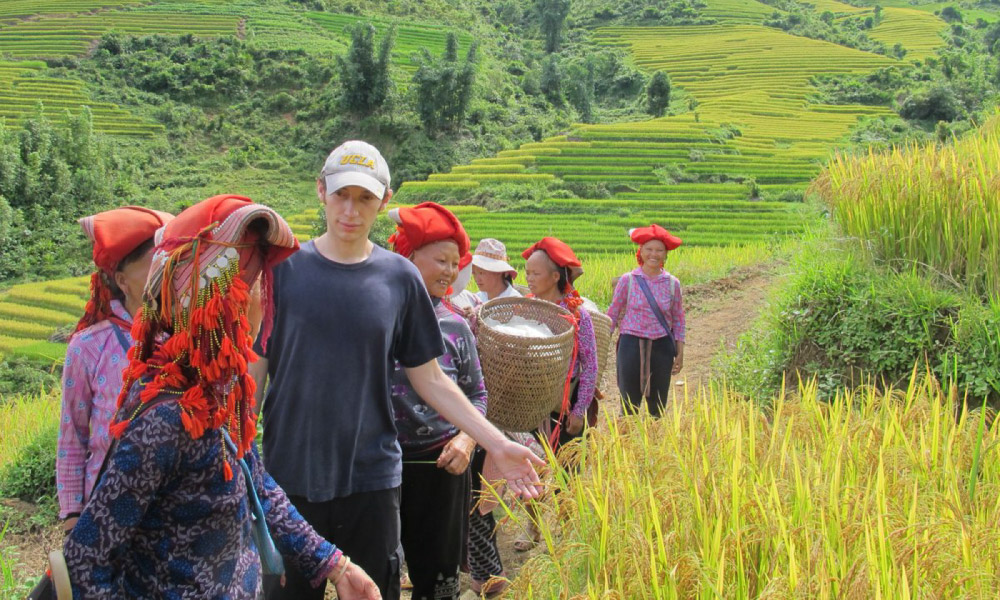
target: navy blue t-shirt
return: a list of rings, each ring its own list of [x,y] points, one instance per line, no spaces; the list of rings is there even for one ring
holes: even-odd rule
[[[270,383],[262,409],[265,468],[286,492],[317,503],[362,492],[390,489],[401,484],[401,451],[398,444],[390,393],[394,359],[411,368],[436,359],[445,349],[431,300],[415,266],[404,258],[377,246],[367,260],[356,264],[338,264],[321,255],[311,240],[274,270],[274,325],[266,353]]]

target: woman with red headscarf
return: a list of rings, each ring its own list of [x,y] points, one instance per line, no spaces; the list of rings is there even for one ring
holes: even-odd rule
[[[469,463],[477,443],[445,419],[422,399],[412,386],[402,366],[397,363],[392,384],[392,397],[399,442],[404,456],[400,505],[401,538],[412,584],[411,597],[415,599],[458,599],[460,594],[459,569],[462,563],[467,534],[466,524],[470,508],[470,482]],[[446,351],[437,359],[442,371],[458,385],[475,409],[485,416],[487,396],[474,337],[460,310],[447,301],[464,258],[469,256],[469,238],[457,218],[446,208],[431,202],[390,211],[390,217],[398,223],[397,231],[388,239],[396,252],[410,259],[417,269],[433,302]]]
[[[262,466],[255,442],[254,383],[246,365],[254,360],[249,315],[251,285],[260,278],[264,295],[263,345],[270,334],[271,268],[299,248],[289,226],[272,210],[240,196],[216,196],[194,205],[157,232],[155,253],[143,296],[143,305],[131,332],[135,340],[110,434],[117,440],[91,498],[65,542],[64,553],[75,598],[155,597],[256,599],[260,593],[262,565],[279,574],[287,560],[317,586],[330,579],[342,599],[381,597],[370,578],[304,521]]]
[[[663,268],[668,252],[681,246],[681,240],[659,225],[654,224],[630,231],[631,240],[639,245],[636,255],[639,267],[621,277],[615,289],[612,301],[607,313],[612,321],[612,329],[620,328],[617,356],[618,385],[627,411],[637,411],[644,396],[651,415],[659,417],[667,403],[671,376],[679,373],[683,366],[685,334],[685,318],[680,281]]]
[[[154,232],[173,218],[170,214],[140,207],[131,206],[107,211],[80,219],[79,223],[93,246],[93,260],[98,269],[91,275],[91,296],[70,340],[64,365],[62,384],[62,415],[57,446],[56,477],[60,515],[67,531],[74,525],[96,482],[97,475],[110,443],[108,426],[116,408],[116,402],[121,389],[122,373],[127,364],[126,355],[133,342],[130,333],[133,317],[139,309],[152,254]]]
[[[583,274],[582,264],[567,244],[553,237],[546,237],[524,251],[526,278],[532,296],[558,305],[570,311],[574,318],[576,327],[575,354],[576,359],[570,366],[572,376],[567,400],[559,413],[553,413],[551,446],[556,450],[565,443],[581,434],[586,420],[587,411],[593,401],[597,388],[597,376],[598,368],[596,339],[592,321],[587,311],[579,309],[583,304],[583,300],[573,286],[576,279]]]

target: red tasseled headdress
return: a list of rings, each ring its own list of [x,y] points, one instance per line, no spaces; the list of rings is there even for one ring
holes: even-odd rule
[[[182,424],[194,439],[201,437],[206,430],[225,427],[236,445],[238,458],[251,448],[256,432],[256,419],[253,409],[255,384],[246,367],[257,358],[253,351],[247,312],[250,302],[249,285],[260,273],[263,279],[262,294],[265,307],[264,340],[269,333],[272,308],[270,269],[298,249],[298,243],[286,222],[271,209],[236,195],[214,196],[187,209],[157,234],[157,246],[145,292],[144,305],[133,324],[132,335],[136,345],[129,352],[130,365],[123,375],[124,384],[119,399],[120,408],[134,382],[143,386],[139,401],[147,403],[168,389],[177,390]],[[118,438],[132,420],[125,418],[112,424],[110,432]],[[232,470],[224,460],[226,479],[232,478]]]

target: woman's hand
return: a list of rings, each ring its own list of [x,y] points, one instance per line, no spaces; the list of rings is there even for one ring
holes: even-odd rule
[[[381,600],[380,590],[363,569],[354,563],[350,563],[346,569],[336,582],[333,581],[340,569],[334,568],[329,579],[333,582],[336,589],[337,595],[340,600]]]
[[[255,341],[261,328],[263,316],[261,280],[259,276],[250,290],[250,302],[247,312],[247,318],[251,328],[251,339]]]
[[[453,475],[460,475],[467,469],[476,446],[476,442],[471,437],[464,433],[460,433],[447,443],[437,460],[437,467],[444,469],[449,473]]]
[[[63,521],[63,526],[64,532],[67,536],[75,526],[78,520],[78,517],[69,517]]]
[[[571,435],[577,435],[582,431],[585,423],[585,416],[570,412],[566,426],[566,431]]]

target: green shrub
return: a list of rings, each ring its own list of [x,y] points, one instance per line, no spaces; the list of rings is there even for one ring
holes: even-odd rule
[[[50,506],[56,504],[55,461],[59,426],[56,422],[47,425],[37,433],[33,440],[21,449],[14,459],[0,470],[0,497],[15,498],[38,505]]]
[[[851,255],[823,245],[808,251],[800,258],[794,275],[756,326],[739,340],[736,352],[723,360],[722,367],[730,385],[746,395],[760,399],[768,398],[781,388],[783,377],[793,384],[798,377],[817,377],[821,392],[828,394],[841,387],[874,384],[880,387],[905,383],[916,365],[926,365],[944,382],[952,383],[975,399],[1000,397],[1000,303],[983,306],[977,298],[937,288],[930,280],[913,273],[889,273]]]
[[[55,364],[42,362],[24,357],[6,357],[0,361],[0,402],[5,395],[32,394],[59,386],[60,382],[60,373]]]

